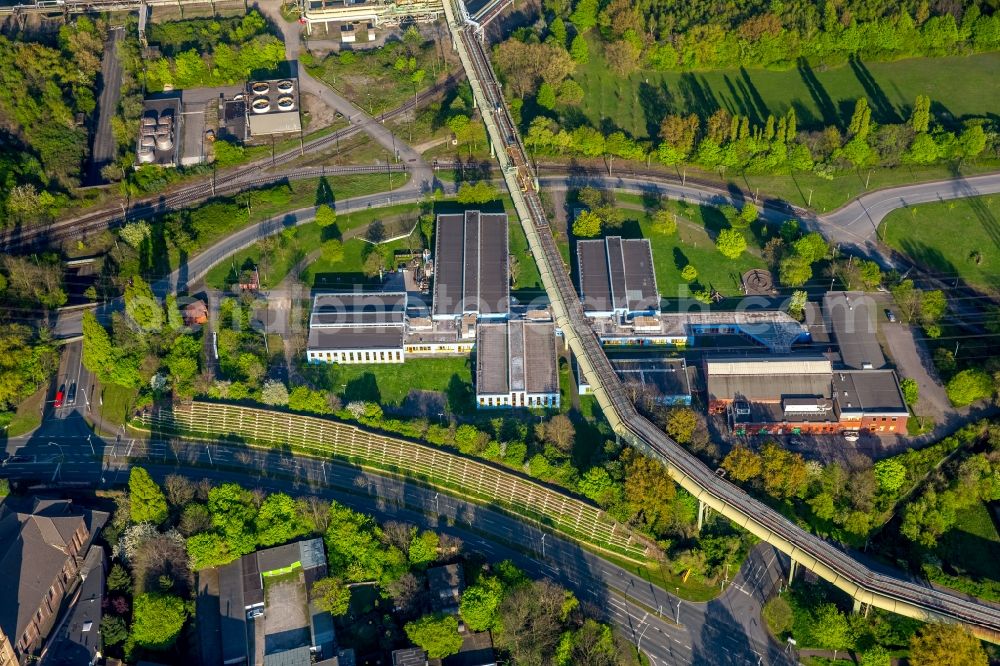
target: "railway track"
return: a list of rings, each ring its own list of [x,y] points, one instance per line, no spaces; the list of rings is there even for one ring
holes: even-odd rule
[[[304,142],[303,146],[278,153],[272,158],[265,158],[219,172],[208,179],[182,185],[173,190],[134,200],[127,205],[123,202],[75,217],[55,221],[51,223],[19,227],[0,231],[0,246],[6,252],[22,252],[43,246],[75,239],[81,239],[88,235],[121,225],[126,221],[187,208],[219,196],[227,196],[289,180],[326,176],[397,172],[406,170],[404,165],[358,165],[334,167],[310,167],[279,172],[273,171],[276,167],[289,164],[304,155],[316,153],[336,146],[339,141],[361,133],[361,128],[352,124],[333,133]],[[460,80],[460,76],[451,78],[424,91],[400,106],[377,117],[377,121],[384,122],[396,118],[426,102]]]
[[[552,282],[546,285],[562,326],[571,328],[567,336],[582,364],[597,381],[591,384],[611,425],[638,449],[663,461],[674,478],[698,498],[789,554],[793,558],[852,595],[856,600],[912,616],[965,623],[984,639],[1000,643],[1000,608],[871,570],[835,545],[801,529],[772,508],[755,499],[714,472],[637,412],[588,322],[550,230],[536,189],[519,176],[511,193],[517,203],[523,203],[535,232],[527,234],[541,273]],[[471,80],[474,76],[479,88],[506,148],[506,160],[500,159],[506,173],[531,171],[524,150],[475,26],[456,27],[472,65]]]

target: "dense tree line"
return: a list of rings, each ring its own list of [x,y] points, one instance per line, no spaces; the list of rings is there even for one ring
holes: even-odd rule
[[[794,109],[764,118],[736,115],[715,105],[702,111],[703,115],[666,113],[661,120],[657,136],[642,140],[616,128],[613,118],[603,120],[601,128],[590,127],[577,107],[583,97],[571,76],[577,65],[590,57],[583,55],[586,43],[574,40],[567,51],[565,41],[558,38],[563,29],[562,19],[553,19],[543,32],[522,28],[494,49],[494,62],[510,93],[512,111],[525,132],[525,144],[533,154],[599,156],[611,164],[614,158],[655,161],[671,166],[690,164],[725,174],[726,170],[761,174],[809,172],[828,178],[837,170],[906,164],[926,165],[945,160],[962,161],[996,149],[996,130],[984,119],[970,119],[962,127],[943,128],[932,121],[929,97],[919,96],[914,103],[911,116],[906,122],[878,124],[872,120],[868,99],[859,97],[850,118],[839,118],[823,129],[802,130]],[[634,13],[630,3],[617,0],[607,7]],[[638,52],[624,55],[624,62],[633,67],[640,63]],[[535,102],[525,106],[524,99]],[[1000,16],[988,20],[1000,22]]]
[[[31,41],[0,36],[0,119],[4,128],[0,137],[0,224],[31,222],[49,217],[67,200],[66,190],[79,184],[80,171],[87,154],[87,131],[77,121],[77,114],[90,115],[96,107],[95,84],[107,29],[106,21],[81,16],[61,27],[55,39]]]
[[[926,0],[909,0],[902,2],[851,0],[844,2],[799,0],[772,2],[761,1],[716,3],[705,0],[679,4],[660,0],[611,0],[603,3],[596,0],[547,0],[543,3],[555,38],[592,33],[597,36],[612,67],[626,74],[643,65],[655,69],[699,69],[741,66],[791,67],[800,57],[827,62],[842,62],[851,56],[884,59],[921,55],[944,55],[990,50],[1000,46],[1000,20],[994,3],[978,0],[948,3],[930,3]]]
[[[944,458],[957,449],[979,442],[996,428],[983,421],[965,427],[934,445],[873,462],[862,454],[847,456],[844,461],[826,464],[810,461],[771,442],[766,443],[757,450],[741,446],[734,447],[720,463],[731,479],[751,487],[783,504],[802,518],[815,531],[850,544],[860,544],[890,517],[898,502]],[[996,453],[968,463],[958,475],[957,487],[968,492],[941,492],[947,484],[942,476],[936,476],[938,487],[933,482],[924,495],[903,507],[905,534],[912,539],[926,538],[929,533],[940,535],[954,520],[954,511],[964,501],[1000,492],[991,474],[996,475]],[[992,439],[1000,443],[1000,435]]]
[[[987,657],[980,642],[967,629],[955,624],[922,624],[915,620],[877,609],[861,614],[844,612],[848,599],[826,583],[803,583],[788,587],[786,592],[772,598],[764,605],[762,615],[771,631],[780,639],[794,638],[800,648],[818,648],[843,652],[845,657],[852,651],[857,663],[867,666],[890,666],[892,654],[905,653],[909,664],[916,666],[929,666],[944,663],[963,664],[967,666],[986,666]]]
[[[900,532],[906,537],[917,544],[929,548],[936,545],[938,538],[954,526],[959,511],[976,503],[1000,500],[1000,432],[995,425],[984,429],[981,425],[976,432],[977,437],[969,443],[982,442],[984,450],[959,456],[943,469],[934,473],[917,496],[903,508]]]
[[[272,72],[284,59],[284,46],[280,39],[268,33],[268,23],[258,11],[253,10],[240,19],[199,19],[174,23],[154,24],[150,41],[159,42],[164,55],[146,63],[146,87],[150,91],[162,90],[167,86],[181,89],[202,86],[226,85],[246,81],[254,72]]]

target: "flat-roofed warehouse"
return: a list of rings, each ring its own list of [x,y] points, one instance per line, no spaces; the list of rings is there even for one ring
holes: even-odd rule
[[[506,214],[491,214],[469,209],[462,214],[443,214],[438,216],[435,237],[435,270],[432,307],[432,318],[439,320],[471,315],[481,318],[504,318],[508,316],[510,299],[508,222]]]
[[[829,360],[821,356],[768,356],[755,357],[719,357],[705,359],[705,374],[710,410],[737,400],[760,402],[779,402],[785,397],[831,397],[831,380],[832,368]]]
[[[595,317],[607,317],[623,314],[655,314],[659,312],[660,299],[656,283],[650,243],[645,239],[623,239],[616,235],[599,240],[578,241],[577,247],[579,291],[586,314]]]
[[[519,320],[506,322],[482,322],[477,328],[476,355],[476,395],[478,407],[545,407],[558,408],[560,403],[558,368],[554,323]]]
[[[406,293],[386,292],[372,293],[341,292],[315,294],[310,319],[307,359],[310,363],[398,363],[404,360],[405,315],[407,298]]]

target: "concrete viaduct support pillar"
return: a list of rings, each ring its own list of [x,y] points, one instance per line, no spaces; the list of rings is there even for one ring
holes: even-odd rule
[[[788,584],[790,587],[797,571],[797,563],[794,559],[790,559],[790,567],[788,580]]]
[[[706,505],[703,501],[699,500],[698,508],[697,525],[698,532],[702,529],[705,516],[706,509]]]

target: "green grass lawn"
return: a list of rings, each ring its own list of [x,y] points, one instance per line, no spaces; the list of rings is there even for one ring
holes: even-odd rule
[[[726,258],[715,248],[714,239],[727,224],[719,209],[709,206],[696,206],[677,201],[665,201],[665,208],[677,214],[678,232],[668,236],[654,232],[649,214],[642,210],[634,210],[641,207],[641,198],[636,195],[619,194],[618,203],[629,207],[625,212],[626,220],[620,232],[623,236],[648,238],[651,245],[658,290],[665,298],[685,298],[701,288],[715,288],[728,297],[738,293],[741,273],[752,268],[762,268],[766,266],[760,255],[760,224],[743,231],[748,243],[748,250],[735,261]],[[681,279],[680,272],[686,264],[693,264],[698,272],[698,278],[690,284]]]
[[[874,62],[801,72],[797,69],[783,71],[734,69],[706,72],[663,72],[641,70],[626,78],[614,74],[603,58],[600,47],[592,41],[590,63],[578,67],[574,77],[586,92],[582,111],[595,127],[600,127],[604,119],[640,138],[655,138],[662,116],[669,113],[695,113],[705,118],[719,107],[749,117],[760,125],[769,113],[779,116],[794,106],[802,129],[816,129],[829,124],[847,124],[857,97],[868,96],[873,110],[872,120],[879,122],[902,122],[907,116],[917,94],[930,95],[935,115],[943,118],[946,113],[958,118],[995,112],[1000,93],[1000,51],[964,57],[917,58],[888,62]]]
[[[957,513],[955,526],[940,538],[937,553],[944,564],[975,578],[987,578],[1000,582],[1000,570],[997,565],[1000,560],[1000,535],[986,503],[978,503]]]
[[[41,388],[18,405],[14,416],[6,430],[6,436],[11,437],[17,437],[28,433],[41,426],[41,408],[48,389],[47,385]]]
[[[1000,161],[987,159],[979,159],[974,163],[967,162],[958,167],[952,164],[943,164],[931,166],[903,166],[892,168],[877,168],[869,170],[839,172],[830,179],[820,177],[812,173],[788,175],[752,175],[721,179],[720,186],[731,184],[752,192],[759,191],[762,198],[778,197],[795,205],[810,208],[818,213],[828,212],[842,206],[852,199],[869,191],[914,183],[946,179],[995,171],[1000,167]],[[717,173],[707,177],[713,180],[718,178]]]
[[[885,219],[880,230],[889,245],[921,264],[941,273],[947,277],[959,277],[968,284],[995,295],[1000,287],[1000,196],[984,196],[953,201],[924,204],[892,212]]]
[[[101,393],[103,404],[99,399],[98,404],[99,413],[106,421],[117,424],[123,424],[127,417],[138,393],[137,389],[132,389],[110,384],[101,386]]]
[[[289,182],[290,192],[287,196],[276,197],[256,196],[251,192],[249,221],[246,215],[231,215],[229,222],[215,225],[210,231],[199,233],[191,253],[197,253],[202,249],[250,224],[266,220],[287,212],[314,205],[319,201],[334,201],[389,190],[385,174],[363,174],[349,176],[330,176],[320,179],[309,179]],[[169,244],[169,269],[176,269],[180,260],[179,249]],[[393,180],[393,188],[404,185],[408,177],[396,174]],[[237,201],[246,204],[246,194],[237,195]]]
[[[447,392],[455,380],[469,386],[472,382],[470,359],[466,356],[450,356],[434,358],[409,357],[404,364],[362,364],[332,365],[328,368],[329,378],[328,386],[346,402],[357,400],[371,401],[386,405],[399,407],[412,389]]]

